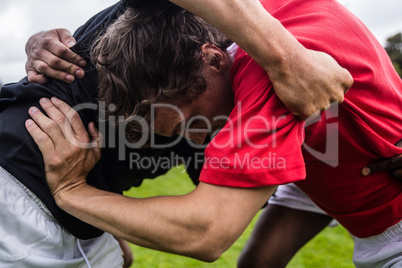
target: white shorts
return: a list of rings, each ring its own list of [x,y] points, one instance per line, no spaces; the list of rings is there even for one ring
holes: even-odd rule
[[[293,183],[291,183],[284,185],[280,185],[275,192],[268,201],[268,204],[278,205],[294,209],[305,211],[322,214],[326,215],[326,213],[322,210],[302,191]]]
[[[86,240],[79,240],[59,225],[42,202],[36,196],[4,169],[0,167],[0,267],[4,268],[27,267],[33,268],[58,267],[73,268],[90,267],[122,267],[123,263],[122,252],[117,242],[112,235],[105,233],[101,236],[97,238]]]
[[[355,243],[354,247],[353,260],[356,267],[361,268],[402,268],[402,220],[401,222],[391,227],[386,231],[379,235],[363,239],[352,236]],[[280,185],[275,193],[269,200],[268,203],[282,206],[290,208],[322,214],[327,214],[317,206],[312,200],[294,184]],[[330,226],[337,225],[335,220],[329,224]]]
[[[280,185],[275,192],[268,201],[268,204],[278,205],[281,206],[298,210],[326,215],[328,214],[321,209],[302,191],[293,183],[290,183],[285,185]],[[338,225],[338,223],[336,220],[332,220],[328,226],[330,227],[334,227]]]
[[[355,242],[353,258],[354,265],[359,268],[402,268],[402,221],[397,224],[389,228],[383,233],[379,235],[362,239],[360,238],[354,238]]]

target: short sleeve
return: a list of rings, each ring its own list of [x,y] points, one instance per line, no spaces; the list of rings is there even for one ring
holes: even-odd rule
[[[288,110],[275,94],[270,81],[265,71],[244,52],[240,50],[232,68],[232,83],[236,104],[224,127],[213,139],[206,149],[205,154],[205,161],[201,175],[200,180],[206,183],[232,187],[258,187],[283,184],[305,179],[305,167],[301,149],[303,141],[303,130],[304,124]]]

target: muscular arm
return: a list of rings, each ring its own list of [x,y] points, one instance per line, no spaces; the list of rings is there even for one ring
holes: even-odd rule
[[[210,22],[236,42],[258,62],[266,71],[270,77],[277,95],[293,113],[304,119],[316,112],[326,108],[333,102],[343,102],[343,92],[352,85],[353,80],[349,72],[338,65],[333,58],[326,54],[306,49],[274,18],[265,10],[258,0],[172,0],[172,2],[188,10]],[[40,40],[38,36],[30,39],[27,45],[28,62],[26,68],[30,72],[28,76],[31,81],[42,81],[34,78],[34,74],[43,73],[55,78],[62,78],[69,82],[73,81],[66,79],[68,73],[75,75],[81,68],[68,62],[69,58],[77,58],[74,53],[68,53],[67,47],[62,47],[63,55],[59,54],[53,47],[60,47],[59,42],[67,43],[67,37],[56,38],[42,35]],[[41,49],[41,40],[46,40],[47,48]],[[67,61],[52,58],[52,54],[56,55],[67,60]],[[46,49],[52,52],[47,54]],[[38,70],[39,66],[43,71]]]
[[[258,0],[205,0],[201,1],[187,0],[169,0],[208,21],[237,43],[257,62],[261,65],[268,74],[274,86],[274,90],[278,96],[293,113],[304,119],[321,109],[327,108],[331,102],[343,102],[343,92],[352,86],[353,80],[349,72],[341,67],[329,56],[323,53],[306,49],[274,18],[267,12]]]
[[[266,70],[272,72],[283,62],[290,49],[300,49],[301,45],[297,41],[277,20],[267,13],[258,0],[205,0],[201,1],[187,0],[169,0],[172,2],[184,8],[201,17],[212,24],[219,29],[238,44]]]
[[[164,196],[142,199],[131,198],[99,190],[86,184],[86,176],[95,164],[100,155],[100,138],[92,123],[88,128],[93,139],[90,139],[77,113],[62,101],[55,99],[42,99],[40,104],[50,119],[37,109],[31,108],[29,113],[33,120],[26,121],[26,127],[41,151],[44,159],[47,182],[58,206],[72,215],[88,223],[138,245],[172,253],[184,255],[206,261],[214,261],[236,241],[262,206],[273,192],[276,187],[265,187],[249,189],[223,187],[200,183],[195,190],[184,196]]]
[[[243,189],[222,187],[201,183],[194,191],[184,196],[170,196],[141,199],[129,198],[98,190],[87,185],[75,188],[69,191],[59,193],[55,198],[58,205],[67,212],[97,227],[127,240],[138,245],[158,250],[196,258],[205,261],[214,261],[235,242],[243,232],[264,202],[272,193],[274,187],[270,187],[254,189]]]

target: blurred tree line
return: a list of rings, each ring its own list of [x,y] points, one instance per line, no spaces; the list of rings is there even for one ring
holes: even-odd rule
[[[385,47],[385,49],[389,56],[396,70],[401,78],[402,78],[402,33],[399,33],[395,35],[388,38]]]

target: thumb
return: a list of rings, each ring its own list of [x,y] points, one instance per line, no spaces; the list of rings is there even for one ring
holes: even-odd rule
[[[37,72],[33,70],[28,70],[27,73],[28,82],[31,83],[46,84],[48,81],[46,77],[44,75]]]
[[[61,29],[56,29],[57,34],[58,33],[60,41],[65,45],[70,48],[76,44],[76,40],[75,39],[72,35],[70,31],[66,29],[60,28]]]

